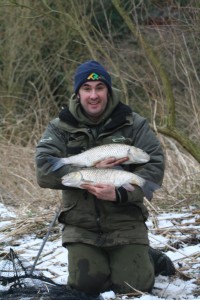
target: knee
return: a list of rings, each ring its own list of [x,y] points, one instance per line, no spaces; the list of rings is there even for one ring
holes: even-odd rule
[[[106,290],[110,285],[109,274],[98,271],[94,272],[90,272],[89,268],[89,264],[87,260],[83,259],[78,261],[78,275],[76,271],[76,276],[73,275],[73,272],[69,274],[69,278],[68,283],[71,287],[75,289],[83,292],[89,295],[97,295],[102,292]]]
[[[86,278],[85,280],[81,279],[78,283],[71,283],[70,286],[75,289],[85,293],[85,294],[92,295],[98,295],[108,289],[105,287],[108,285],[107,278],[101,274],[97,274],[94,276],[89,277],[91,278]]]
[[[139,261],[135,262],[135,265],[132,260],[132,266],[128,267],[121,268],[121,272],[119,272],[112,274],[111,278],[113,283],[113,291],[114,291],[121,294],[125,294],[133,292],[134,289],[144,292],[150,292],[154,286],[155,280],[154,270],[153,266],[150,261],[146,261],[145,265]]]
[[[126,294],[130,293],[134,291],[134,289],[143,292],[151,292],[155,282],[155,277],[153,272],[144,272],[142,275],[138,274],[134,274],[132,277],[126,278],[125,279],[120,277],[120,278],[114,280],[112,286],[112,290],[116,293],[122,294]]]

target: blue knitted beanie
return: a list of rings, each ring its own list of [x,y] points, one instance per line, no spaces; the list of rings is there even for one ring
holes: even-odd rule
[[[107,71],[105,69],[101,64],[96,61],[89,60],[91,61],[87,61],[79,66],[76,70],[74,78],[74,92],[77,94],[80,87],[84,82],[90,81],[94,81],[96,80],[104,82],[107,86],[110,93],[111,93],[112,89],[111,84],[112,86],[111,78]]]

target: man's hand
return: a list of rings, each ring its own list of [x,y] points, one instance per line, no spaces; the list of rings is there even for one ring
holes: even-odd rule
[[[111,184],[97,184],[93,185],[89,184],[84,184],[80,186],[85,189],[90,193],[96,196],[98,199],[110,201],[116,201],[116,195],[115,186]],[[110,158],[103,160],[99,162],[94,166],[97,168],[111,168],[115,166],[117,166],[130,159],[128,157],[120,158],[122,159],[117,159],[113,157],[110,157]]]
[[[99,162],[94,166],[97,168],[113,168],[111,167],[119,165],[121,164],[130,159],[128,157],[120,158],[122,159],[117,159],[113,157],[110,157],[110,158],[103,160]]]
[[[97,184],[93,185],[89,184],[84,184],[80,186],[85,189],[90,193],[94,195],[99,199],[110,201],[116,201],[116,197],[115,186],[111,184]]]

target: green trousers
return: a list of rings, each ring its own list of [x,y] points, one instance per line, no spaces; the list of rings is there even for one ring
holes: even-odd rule
[[[153,287],[155,279],[154,272],[154,268],[148,252],[149,246],[145,245],[127,245],[111,247],[98,247],[86,244],[76,243],[67,245],[68,253],[68,268],[69,272],[68,285],[73,288],[91,295],[95,295],[112,289],[116,293],[129,293],[134,291],[131,287],[141,291],[150,291]]]

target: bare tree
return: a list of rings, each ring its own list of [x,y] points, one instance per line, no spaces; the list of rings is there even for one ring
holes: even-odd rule
[[[160,61],[159,57],[149,44],[142,34],[138,26],[134,25],[132,21],[127,13],[120,4],[120,0],[112,0],[112,2],[115,7],[132,33],[136,38],[141,48],[144,49],[147,58],[152,66],[158,74],[161,80],[163,88],[166,98],[167,112],[166,117],[166,122],[164,127],[157,127],[158,131],[173,138],[179,142],[184,148],[196,158],[199,163],[200,161],[200,147],[191,140],[182,132],[176,127],[175,99],[174,98],[172,86],[169,79],[168,74],[162,66],[162,62]]]

